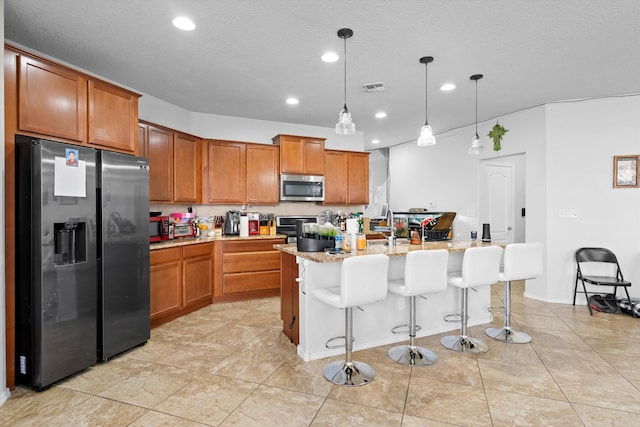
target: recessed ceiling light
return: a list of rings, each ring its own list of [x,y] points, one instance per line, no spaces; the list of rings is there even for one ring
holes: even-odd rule
[[[371,140],[371,143],[374,144],[379,144],[380,142],[380,140],[376,139]]]
[[[299,104],[299,100],[297,98],[291,97],[286,100],[286,101],[287,104],[291,105],[295,105]]]
[[[339,58],[339,57],[336,53],[332,52],[326,52],[321,56],[322,61],[330,63],[337,62]]]
[[[375,117],[379,119],[387,117],[387,113],[382,111],[375,113]]]
[[[182,16],[176,18],[172,21],[174,25],[178,28],[182,30],[189,31],[194,30],[196,26],[195,25],[192,20],[186,17]]]
[[[442,85],[440,89],[442,91],[450,91],[456,88],[456,85],[452,83],[446,83]]]

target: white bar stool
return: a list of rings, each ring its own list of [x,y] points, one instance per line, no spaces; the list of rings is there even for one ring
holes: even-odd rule
[[[342,262],[340,283],[338,287],[313,289],[310,295],[327,304],[336,308],[345,309],[345,360],[332,362],[323,368],[325,378],[335,384],[345,386],[359,386],[371,382],[375,377],[375,370],[366,363],[352,361],[353,339],[353,307],[385,299],[387,294],[388,268],[389,258],[383,254],[348,257]]]
[[[419,295],[438,292],[446,290],[447,284],[447,273],[448,251],[444,249],[438,250],[420,250],[412,251],[407,254],[403,280],[395,280],[389,281],[389,291],[400,296],[409,297],[409,325],[404,325],[393,328],[391,332],[396,333],[397,329],[408,327],[409,331],[409,344],[396,346],[389,350],[388,355],[394,361],[404,365],[418,366],[432,364],[438,357],[430,350],[415,345],[416,331],[420,329],[416,324],[416,299]]]
[[[448,284],[462,289],[461,306],[461,331],[459,336],[446,336],[441,339],[441,344],[448,349],[458,352],[472,354],[478,354],[488,351],[488,346],[480,340],[467,336],[468,304],[468,288],[492,285],[498,281],[501,260],[503,249],[498,246],[471,247],[464,251],[462,271],[448,274]]]
[[[500,328],[489,328],[485,330],[486,335],[492,338],[508,343],[514,343],[521,344],[530,342],[533,339],[527,334],[522,332],[518,332],[512,329],[510,324],[511,304],[511,282],[517,280],[523,280],[537,278],[542,274],[543,262],[543,247],[542,243],[514,243],[506,246],[504,253],[504,266],[503,271],[499,275],[499,281],[504,282],[504,327]]]

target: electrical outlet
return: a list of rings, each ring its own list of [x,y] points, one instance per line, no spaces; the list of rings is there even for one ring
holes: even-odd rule
[[[436,210],[436,202],[434,201],[429,201],[427,204],[427,208],[432,211]]]

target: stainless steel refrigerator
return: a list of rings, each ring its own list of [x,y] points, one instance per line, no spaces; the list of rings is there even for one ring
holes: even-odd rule
[[[149,261],[147,224],[148,218],[148,168],[146,159],[16,135],[16,368],[18,382],[40,390],[55,382],[136,345],[144,343],[149,337]]]
[[[98,197],[101,202],[97,211],[98,221],[101,225],[98,230],[99,311],[98,334],[98,359],[102,361],[147,341],[150,335],[149,232],[149,171],[147,159],[106,151],[98,151]]]

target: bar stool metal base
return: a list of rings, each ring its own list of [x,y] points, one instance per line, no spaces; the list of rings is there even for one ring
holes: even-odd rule
[[[441,343],[444,347],[457,352],[469,354],[480,354],[488,351],[488,346],[482,341],[474,338],[455,335],[450,336],[446,336],[441,339]]]
[[[341,360],[330,363],[323,368],[324,377],[329,381],[337,385],[344,386],[360,386],[370,383],[375,377],[375,370],[369,365],[362,362],[346,362]]]
[[[414,347],[413,349],[408,345],[402,345],[391,348],[388,352],[388,356],[397,363],[410,366],[417,366],[430,365],[437,360],[437,356],[430,350],[420,347]]]
[[[497,340],[508,343],[523,344],[531,342],[532,338],[528,334],[521,332],[517,332],[510,328],[502,327],[504,328],[488,328],[485,330],[485,334],[490,337]]]

